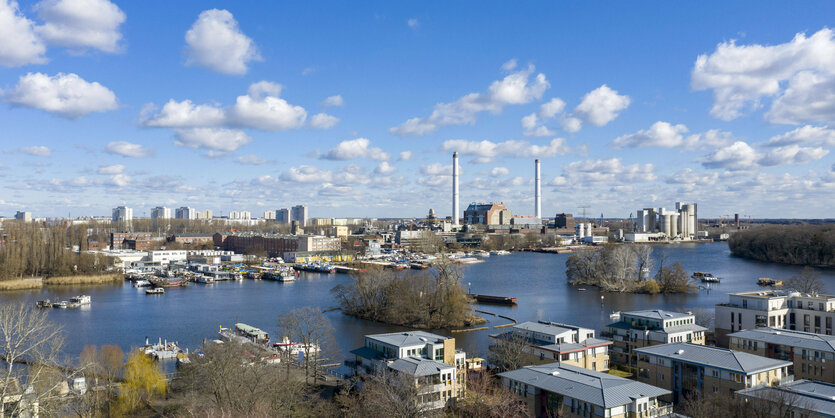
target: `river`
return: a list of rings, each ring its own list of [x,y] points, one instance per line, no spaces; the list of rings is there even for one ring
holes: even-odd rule
[[[216,338],[219,325],[232,326],[237,320],[258,327],[274,335],[279,314],[299,307],[310,306],[326,309],[336,306],[330,291],[336,285],[349,282],[350,277],[340,274],[302,273],[298,281],[290,283],[246,280],[208,285],[193,284],[186,288],[168,289],[163,296],[149,296],[129,283],[78,287],[52,287],[39,290],[0,293],[0,303],[23,301],[34,304],[39,299],[64,300],[76,294],[90,294],[93,302],[88,309],[50,309],[49,317],[62,326],[66,335],[65,355],[77,356],[86,344],[116,344],[126,350],[143,344],[146,336],[155,341],[158,337],[178,341],[182,347],[197,348],[205,338]],[[583,292],[565,283],[565,254],[515,253],[509,255],[488,257],[484,263],[461,266],[465,286],[469,285],[473,293],[518,297],[518,306],[478,305],[480,309],[512,317],[518,321],[547,320],[589,327],[599,331],[608,322],[610,312],[645,309],[689,310],[700,308],[712,310],[715,304],[727,300],[727,293],[757,290],[757,277],[770,277],[784,280],[798,272],[801,268],[753,261],[732,257],[725,243],[657,245],[653,256],[665,258],[665,264],[680,261],[687,272],[708,271],[723,279],[720,285],[688,294],[656,295],[606,293],[590,286]],[[337,310],[326,313],[334,328],[336,340],[344,354],[362,345],[364,334],[398,331],[403,329],[345,316]],[[457,346],[466,350],[469,356],[486,355],[490,334],[498,331],[490,330],[455,334]],[[819,270],[829,292],[835,291],[835,270]],[[489,326],[501,324],[508,321],[485,315]],[[441,334],[452,335],[446,330],[437,330]]]

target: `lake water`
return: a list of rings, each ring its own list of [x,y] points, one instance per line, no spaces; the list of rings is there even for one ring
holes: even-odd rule
[[[34,304],[39,299],[65,300],[74,295],[85,294],[92,296],[92,305],[87,309],[49,309],[50,318],[64,327],[66,335],[66,355],[77,356],[86,344],[116,344],[126,350],[143,344],[146,336],[154,340],[160,337],[178,341],[182,347],[197,348],[203,340],[216,338],[219,325],[232,326],[237,320],[268,331],[274,339],[278,314],[300,307],[311,306],[327,309],[336,306],[329,290],[350,280],[347,275],[302,273],[300,279],[291,283],[246,280],[205,285],[193,284],[186,288],[167,289],[164,296],[150,296],[126,283],[113,285],[49,288],[43,290],[0,293],[0,303],[22,300]],[[512,317],[518,321],[547,320],[584,326],[599,330],[610,321],[609,314],[613,311],[648,309],[689,310],[700,308],[712,310],[715,304],[727,300],[727,293],[759,289],[755,282],[759,276],[785,280],[798,272],[801,268],[732,258],[725,243],[657,245],[653,255],[665,257],[666,263],[680,261],[687,271],[708,271],[723,279],[722,283],[690,294],[660,295],[620,294],[601,292],[591,286],[582,292],[565,283],[565,254],[518,253],[487,258],[485,262],[461,267],[465,287],[469,282],[473,293],[518,297],[518,306],[480,305],[476,308]],[[357,319],[333,311],[326,314],[334,328],[337,342],[344,353],[362,345],[364,334],[398,331],[403,329]],[[454,334],[458,345],[471,355],[486,355],[490,334],[498,331],[490,330]],[[835,271],[819,270],[829,292],[835,291]],[[485,316],[490,326],[508,322],[500,318]],[[446,330],[437,330],[440,334],[452,335]]]

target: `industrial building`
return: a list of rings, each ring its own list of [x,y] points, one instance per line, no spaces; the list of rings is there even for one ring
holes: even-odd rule
[[[227,234],[215,233],[213,237],[214,246],[224,250],[250,254],[263,252],[271,257],[285,257],[291,254],[313,252],[318,253],[340,253],[342,248],[342,240],[337,237],[330,237],[314,235],[253,234],[249,233]]]
[[[125,206],[120,206],[112,209],[112,222],[128,222],[132,221],[133,217],[133,209]]]
[[[729,343],[728,334],[745,329],[754,329],[760,327],[780,328],[829,335],[833,335],[833,318],[835,318],[835,296],[802,294],[797,292],[770,290],[769,291],[745,292],[729,294],[729,302],[715,305],[715,331],[717,345],[727,347]]]
[[[670,390],[664,389],[621,377],[565,364],[554,363],[545,365],[529,366],[499,374],[505,387],[525,400],[531,416],[540,417],[556,416],[573,418],[586,417],[610,417],[617,418],[640,417],[660,417],[672,414],[673,406],[659,399],[670,394]]]
[[[558,213],[555,217],[555,228],[559,229],[563,229],[574,230],[575,228],[575,221],[572,214],[566,213]]]
[[[662,233],[669,239],[678,238],[686,240],[697,239],[698,235],[698,228],[697,205],[694,203],[675,202],[676,210],[670,210],[663,208],[645,208],[637,211],[636,234],[645,234]]]
[[[471,203],[464,212],[465,223],[469,225],[474,225],[478,224],[485,225],[511,225],[512,213],[503,203]]]
[[[638,356],[637,379],[642,382],[672,391],[672,396],[668,400],[678,403],[694,395],[703,396],[710,394],[722,393],[732,395],[735,391],[760,385],[769,385],[794,379],[789,372],[792,363],[788,361],[778,360],[723,348],[687,343],[675,343],[641,348],[636,350]]]

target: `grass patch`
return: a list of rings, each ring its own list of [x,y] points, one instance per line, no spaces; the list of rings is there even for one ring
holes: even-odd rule
[[[0,291],[17,290],[23,290],[38,289],[42,288],[43,284],[42,279],[16,279],[12,280],[6,280],[0,281]]]
[[[633,374],[630,372],[619,370],[613,369],[609,369],[608,373],[615,376],[626,378],[632,378]]]
[[[95,284],[114,283],[125,279],[121,273],[108,273],[110,274],[94,275],[57,276],[55,277],[50,277],[44,280],[44,284],[49,285],[72,285]]]

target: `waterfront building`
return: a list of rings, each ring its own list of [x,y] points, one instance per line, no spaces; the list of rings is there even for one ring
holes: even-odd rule
[[[666,238],[670,239],[678,237],[687,240],[698,238],[698,227],[697,204],[693,203],[675,202],[676,210],[669,210],[665,208],[646,208],[638,210],[636,221],[636,233],[663,233]]]
[[[155,243],[150,232],[135,232],[133,233],[127,232],[115,233],[111,233],[110,244],[111,250],[126,250],[147,251],[152,250],[155,245]]]
[[[760,327],[780,328],[829,335],[833,335],[833,319],[835,315],[835,296],[802,294],[798,292],[769,290],[763,291],[733,293],[729,295],[729,302],[715,305],[715,329],[717,345],[728,347],[728,334],[745,329],[754,329]]]
[[[786,417],[825,418],[835,418],[835,384],[806,380],[798,380],[777,386],[761,386],[745,389],[735,392],[734,396],[751,401],[776,403],[771,410],[775,413],[771,416],[779,418],[776,413],[781,410]]]
[[[254,253],[263,252],[272,257],[282,257],[289,261],[297,258],[295,253],[315,253],[319,254],[330,253],[340,254],[342,247],[342,240],[337,237],[332,237],[313,235],[258,234],[250,233],[224,234],[217,233],[211,236],[214,246],[237,253]]]
[[[640,348],[635,350],[638,356],[637,369],[637,380],[672,391],[672,397],[667,400],[677,403],[693,395],[704,395],[720,393],[732,395],[735,391],[760,385],[777,384],[794,379],[788,370],[793,364],[789,361],[779,360],[724,348],[687,343],[674,343]]]
[[[112,222],[128,222],[132,221],[133,215],[133,209],[125,206],[120,206],[112,209]]]
[[[166,207],[160,206],[151,209],[151,219],[171,219],[171,209]]]
[[[809,379],[835,383],[835,336],[811,333],[801,331],[769,328],[759,328],[739,331],[728,335],[730,349],[742,351],[766,357],[793,362],[793,366],[789,372],[799,379]]]
[[[662,344],[685,342],[704,345],[706,328],[695,324],[695,316],[692,314],[659,310],[645,310],[641,311],[622,312],[620,321],[607,325],[604,329],[603,337],[612,339],[614,343],[610,351],[611,360],[616,363],[632,366],[636,364],[637,359],[634,350],[643,347]]]
[[[465,396],[467,368],[466,353],[455,348],[455,339],[422,331],[406,331],[393,333],[366,335],[364,346],[351,351],[354,356],[352,364],[356,375],[360,376],[393,372],[411,377],[420,389],[419,405],[426,410],[436,410],[444,407],[449,403]]]
[[[283,208],[277,210],[275,219],[277,222],[284,223],[289,223],[291,222],[289,209]]]
[[[14,217],[16,220],[26,222],[30,222],[32,221],[32,217],[31,212],[25,211],[17,211]]]
[[[175,219],[196,219],[196,209],[189,207],[185,206],[179,208],[175,210]]]
[[[533,417],[545,417],[556,416],[572,418],[587,417],[608,417],[619,418],[667,416],[673,412],[672,405],[659,399],[670,394],[670,390],[612,375],[566,364],[555,363],[543,365],[529,366],[499,374],[505,387],[522,397],[528,405],[529,415]]]
[[[482,225],[510,225],[512,217],[512,212],[502,203],[471,203],[464,212],[465,223],[469,225],[481,224]]]
[[[509,332],[490,336],[497,339],[508,339],[525,343],[526,347],[525,351],[540,361],[548,361],[553,360],[561,363],[597,371],[607,371],[609,367],[609,348],[613,343],[612,341],[596,339],[594,330],[571,325],[542,321],[536,322],[525,322],[514,325]]]
[[[292,206],[290,213],[290,221],[298,221],[299,225],[303,227],[307,225],[308,217],[308,208],[303,205]]]
[[[182,261],[186,261],[187,259],[188,252],[183,250],[159,250],[155,251],[148,251],[148,255],[147,260],[151,263],[158,263],[162,265],[166,265],[172,262]]]

